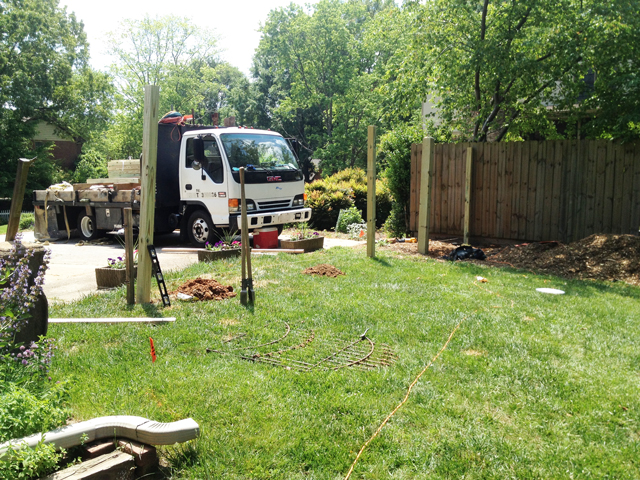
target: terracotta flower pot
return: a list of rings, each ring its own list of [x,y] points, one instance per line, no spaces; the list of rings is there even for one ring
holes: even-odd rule
[[[219,250],[216,251],[212,250],[198,250],[198,260],[201,262],[209,262],[227,258],[230,258],[239,256],[241,252],[241,248],[233,248],[235,249]]]
[[[280,240],[280,247],[284,249],[302,249],[306,252],[304,253],[322,249],[324,244],[324,236],[318,236],[316,237],[307,239],[299,240]]]
[[[114,288],[126,284],[126,269],[117,269],[105,267],[100,267],[95,269],[96,275],[96,282],[99,289],[103,289]],[[137,265],[134,268],[134,279],[137,275]]]

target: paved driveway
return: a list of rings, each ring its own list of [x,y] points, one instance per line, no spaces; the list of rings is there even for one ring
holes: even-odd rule
[[[124,248],[117,243],[110,245],[78,245],[79,239],[73,238],[67,241],[50,242],[51,258],[45,278],[44,291],[50,302],[71,301],[79,299],[88,294],[98,291],[95,276],[95,268],[106,266],[108,259],[124,255]],[[164,272],[184,268],[197,261],[197,253],[169,253],[165,248],[190,247],[190,245],[180,243],[179,233],[168,234],[155,237],[155,245],[158,252],[160,265]],[[356,241],[325,238],[325,247],[329,248],[333,246],[351,246],[360,243]],[[34,242],[33,232],[24,232],[23,241],[28,242]],[[4,240],[4,235],[0,235],[0,242]]]

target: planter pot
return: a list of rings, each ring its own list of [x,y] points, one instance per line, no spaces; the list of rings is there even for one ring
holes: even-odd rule
[[[227,258],[230,258],[240,256],[241,250],[239,247],[234,249],[214,251],[210,250],[202,250],[198,251],[198,260],[201,262],[209,262]]]
[[[126,284],[126,269],[116,269],[104,267],[95,268],[96,276],[96,282],[99,289],[103,289],[114,288]],[[137,265],[134,269],[134,279],[137,275]]]
[[[324,244],[324,236],[319,236],[317,237],[308,239],[300,240],[280,240],[280,247],[284,249],[302,249],[306,252],[309,252],[317,250],[322,249]]]

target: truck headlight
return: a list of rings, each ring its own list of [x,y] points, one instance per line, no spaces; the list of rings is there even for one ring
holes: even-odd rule
[[[229,213],[241,213],[241,199],[233,198],[228,200]],[[247,211],[253,211],[256,209],[254,200],[246,200]]]
[[[299,195],[295,197],[294,197],[293,201],[292,206],[296,207],[297,206],[301,206],[303,207],[307,198],[307,195],[305,194],[301,195]]]

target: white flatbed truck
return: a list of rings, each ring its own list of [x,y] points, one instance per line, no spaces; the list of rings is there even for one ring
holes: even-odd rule
[[[276,132],[238,127],[223,128],[203,126],[160,124],[158,134],[155,223],[155,233],[167,233],[178,229],[195,247],[203,247],[207,242],[216,243],[221,230],[240,231],[240,191],[239,168],[244,166],[249,230],[276,226],[281,233],[284,224],[309,221],[312,209],[305,207],[304,178],[289,142]],[[134,226],[139,224],[141,183],[119,183],[105,179],[98,184],[74,184],[73,189],[61,190],[50,189],[34,191],[33,202],[36,215],[36,238],[60,238],[76,232],[83,240],[90,240],[123,227],[123,208],[133,208]]]

